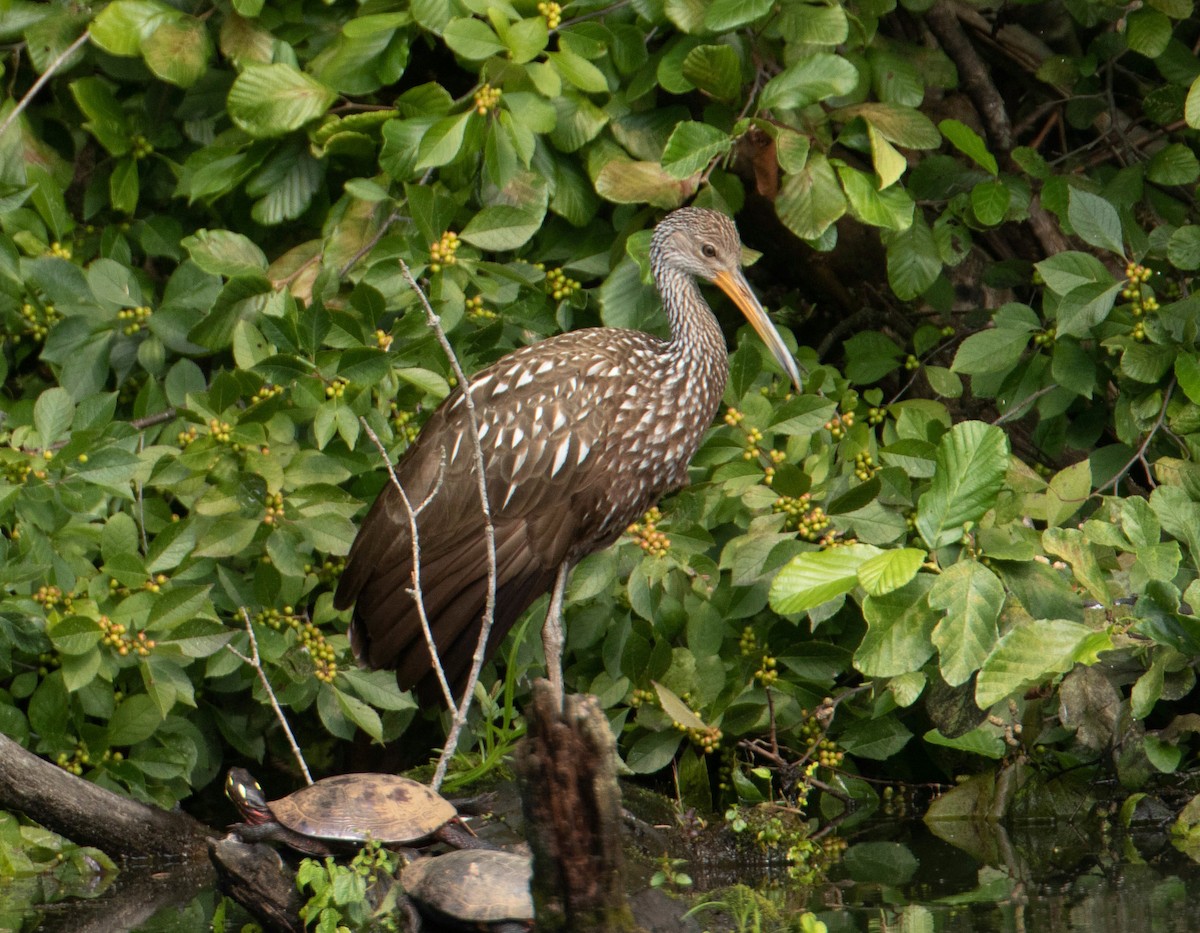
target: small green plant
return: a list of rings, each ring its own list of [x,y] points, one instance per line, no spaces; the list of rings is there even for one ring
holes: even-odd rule
[[[687,864],[687,860],[663,856],[658,869],[652,876],[650,882],[652,887],[666,887],[683,888],[692,886],[693,878],[681,869]]]
[[[396,922],[389,912],[379,913],[372,905],[370,893],[384,878],[394,874],[398,865],[398,857],[373,839],[363,846],[348,864],[343,864],[328,856],[322,860],[307,858],[302,861],[297,872],[297,885],[302,892],[307,892],[309,896],[300,913],[307,927],[323,933],[339,933],[351,929],[397,930]]]

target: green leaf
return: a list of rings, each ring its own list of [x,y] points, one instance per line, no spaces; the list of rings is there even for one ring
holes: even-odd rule
[[[945,119],[938,124],[938,128],[946,139],[957,149],[993,176],[998,176],[998,166],[995,156],[990,153],[984,140],[972,129],[965,124],[955,119]]]
[[[889,284],[897,296],[903,300],[912,300],[924,293],[936,281],[942,270],[942,262],[931,230],[921,217],[917,217],[909,229],[887,236],[887,271]]]
[[[864,562],[858,569],[858,578],[865,591],[872,596],[879,596],[907,585],[916,575],[927,557],[926,551],[914,548],[897,548],[887,550]]]
[[[106,739],[108,747],[128,746],[136,744],[152,736],[164,719],[158,707],[150,696],[138,693],[129,696],[118,705],[109,719]]]
[[[1058,304],[1056,316],[1056,328],[1058,335],[1083,338],[1091,336],[1092,330],[1108,317],[1123,286],[1120,282],[1105,286],[1100,283],[1082,286],[1065,295]]]
[[[773,0],[713,0],[707,7],[704,16],[704,27],[712,33],[724,33],[737,29],[758,19],[770,11],[773,5]]]
[[[1029,343],[1031,334],[1021,330],[998,327],[970,335],[960,344],[951,367],[953,371],[971,375],[1007,372],[1018,363]]]
[[[462,147],[466,128],[473,111],[467,111],[437,121],[430,127],[421,140],[415,169],[421,169],[442,166],[452,161],[458,154]]]
[[[929,489],[918,500],[917,529],[931,550],[960,541],[966,523],[977,521],[994,505],[1008,467],[1008,444],[1006,435],[1000,428],[976,421],[958,423],[939,442],[936,458],[937,466]]]
[[[652,774],[661,770],[671,763],[685,736],[677,730],[669,729],[659,732],[654,732],[641,736],[633,745],[626,757],[626,764],[633,773],[640,774]]]
[[[938,577],[929,593],[929,602],[932,608],[944,611],[945,615],[937,624],[931,637],[940,654],[940,671],[947,684],[955,686],[966,682],[983,663],[995,646],[998,634],[997,623],[1005,598],[1003,583],[988,568],[974,560],[962,560],[947,569]]]
[[[863,614],[869,626],[854,654],[853,662],[856,669],[869,677],[893,677],[919,670],[933,654],[934,648],[929,636],[939,618],[928,605],[927,595],[933,581],[933,574],[918,574],[906,586],[880,596],[867,596],[863,601]]]
[[[460,233],[461,239],[481,249],[498,252],[512,250],[524,245],[540,228],[545,214],[536,214],[519,208],[506,205],[494,205],[484,208],[471,219]]]
[[[1067,251],[1048,258],[1035,264],[1036,269],[1048,288],[1059,295],[1065,295],[1084,285],[1098,283],[1108,286],[1113,284],[1115,280],[1106,267],[1095,256],[1075,251]]]
[[[1174,371],[1180,386],[1188,398],[1193,404],[1200,405],[1200,360],[1195,352],[1190,353],[1180,353],[1175,357]]]
[[[587,93],[603,93],[608,91],[608,80],[600,69],[586,59],[570,51],[547,52],[547,58],[562,77],[572,85]]]
[[[180,12],[167,4],[156,0],[115,0],[101,10],[92,22],[88,30],[90,38],[96,45],[113,55],[129,57],[140,54],[142,41],[151,35],[165,22],[183,17]]]
[[[1194,129],[1200,129],[1200,76],[1196,76],[1192,82],[1185,100],[1184,117],[1188,126]]]
[[[894,718],[886,717],[874,720],[864,719],[852,723],[838,735],[838,744],[846,753],[856,758],[865,758],[875,760],[885,760],[901,751],[913,736],[910,730]]]
[[[882,191],[877,189],[871,176],[846,164],[838,164],[837,173],[853,214],[864,223],[896,231],[906,230],[912,223],[915,205],[908,193],[897,185]]]
[[[447,23],[442,33],[442,39],[451,50],[466,59],[473,61],[481,61],[508,49],[490,26],[478,19],[470,18],[454,18]]]
[[[762,109],[798,109],[829,98],[848,94],[856,88],[859,80],[858,70],[851,62],[841,56],[825,52],[818,52],[799,59],[770,80],[763,89],[759,102]]]
[[[665,171],[675,178],[684,179],[706,168],[711,161],[729,151],[732,141],[728,134],[706,124],[692,121],[683,121],[676,125],[664,148],[661,161]]]
[[[187,250],[192,261],[207,273],[231,278],[244,274],[264,274],[268,267],[268,261],[262,250],[245,235],[226,230],[215,230],[199,229],[193,234],[183,239],[181,245]]]
[[[1148,9],[1139,9],[1129,13],[1125,19],[1125,31],[1126,43],[1131,50],[1150,58],[1156,58],[1166,51],[1172,36],[1173,26],[1171,20],[1161,12]]]
[[[1167,246],[1167,257],[1169,261],[1175,268],[1186,271],[1192,271],[1200,268],[1200,225],[1192,224],[1187,224],[1172,231]]]
[[[651,681],[663,710],[672,720],[687,729],[706,729],[707,725],[687,704],[668,688],[656,681]]]
[[[323,115],[336,99],[336,93],[290,64],[250,65],[236,78],[228,94],[227,105],[230,117],[236,125],[254,138],[270,138],[284,135],[309,123]]]
[[[806,240],[817,240],[839,219],[846,213],[848,202],[832,166],[823,153],[813,153],[802,171],[785,177],[775,204],[776,211],[781,221],[797,236]]]
[[[1108,200],[1073,186],[1069,191],[1068,219],[1076,234],[1092,246],[1109,251],[1119,256],[1124,256],[1124,247],[1120,217],[1116,209]]]
[[[70,89],[76,103],[87,118],[83,125],[112,156],[125,156],[132,149],[131,134],[126,115],[108,83],[99,78],[89,77],[71,82]],[[104,12],[117,5],[111,4]]]
[[[1003,180],[998,178],[983,181],[974,186],[971,192],[971,207],[978,221],[987,226],[994,226],[1000,224],[1006,216],[1011,200],[1010,190]]]
[[[1045,681],[1055,674],[1066,673],[1078,662],[1088,660],[1097,651],[1093,630],[1087,626],[1064,619],[1028,620],[1019,623],[1003,635],[983,665],[976,680],[975,699],[979,708],[985,710],[1004,699]]]
[[[164,22],[141,42],[141,50],[147,65],[154,74],[161,79],[182,88],[190,88],[206,73],[213,49],[205,23],[194,17],[184,16]]]
[[[850,591],[859,584],[858,570],[871,559],[884,552],[871,545],[853,544],[826,551],[806,552],[793,557],[778,573],[771,584],[769,597],[771,608],[782,614],[794,614],[814,608]]]
[[[602,168],[595,181],[596,192],[606,199],[615,203],[640,204],[646,203],[666,209],[678,207],[683,202],[684,192],[681,183],[666,173],[658,163],[641,161],[634,162],[613,159]]]
[[[1200,176],[1200,161],[1188,146],[1181,143],[1171,143],[1156,152],[1150,159],[1146,169],[1146,176],[1149,181],[1162,185],[1189,185],[1195,183]]]
[[[34,425],[40,437],[42,446],[48,448],[63,437],[72,423],[75,411],[75,405],[68,392],[60,387],[54,387],[41,392],[34,405]]]
[[[736,51],[729,45],[699,45],[689,51],[682,62],[682,75],[702,91],[719,100],[734,100],[742,90],[741,61]]]
[[[47,633],[55,649],[62,655],[80,655],[87,654],[99,644],[102,634],[99,624],[93,619],[82,616],[69,616],[49,627]]]

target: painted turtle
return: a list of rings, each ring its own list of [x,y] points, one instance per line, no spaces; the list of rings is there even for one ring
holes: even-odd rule
[[[354,848],[371,839],[387,844],[417,845],[434,838],[456,847],[485,846],[459,822],[455,806],[425,785],[402,776],[378,773],[356,773],[327,777],[269,804],[259,783],[244,769],[236,767],[227,772],[226,791],[246,822],[235,827],[239,837],[248,841],[273,840],[309,855],[328,855]]]
[[[407,894],[424,916],[445,928],[465,930],[485,930],[491,933],[523,933],[533,928],[534,911],[530,886],[532,866],[530,857],[507,852],[475,849],[455,851],[434,857],[420,858],[408,864],[402,872],[401,881]]]

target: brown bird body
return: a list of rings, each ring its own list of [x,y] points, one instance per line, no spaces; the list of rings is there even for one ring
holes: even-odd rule
[[[688,464],[716,414],[727,379],[727,356],[722,332],[698,289],[695,275],[711,280],[731,294],[796,382],[796,367],[740,274],[740,244],[731,221],[716,212],[688,207],[670,214],[655,230],[650,260],[672,330],[669,342],[633,329],[595,328],[560,335],[510,353],[470,379],[495,538],[497,573],[495,617],[488,648],[490,654],[528,606],[553,586],[559,603],[569,568],[582,557],[611,543],[665,493],[685,484]],[[405,495],[388,483],[361,526],[336,593],[340,609],[356,604],[350,636],[357,657],[372,668],[395,668],[402,687],[415,686],[426,699],[440,694],[414,597],[412,528],[404,497],[417,511],[422,601],[446,676],[455,693],[460,693],[471,665],[487,595],[488,562],[466,403],[459,389],[436,410],[394,470]],[[554,681],[562,641],[547,617],[547,664]]]

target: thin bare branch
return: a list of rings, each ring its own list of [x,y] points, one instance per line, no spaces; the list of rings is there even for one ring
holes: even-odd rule
[[[432,661],[434,671],[441,687],[447,708],[454,709],[454,699],[433,635],[424,603],[423,590],[420,574],[421,560],[417,515],[428,503],[441,484],[440,477],[427,499],[415,510],[396,474],[390,457],[383,444],[364,418],[360,417],[360,423],[380,454],[386,466],[392,486],[397,490],[405,509],[409,522],[412,550],[412,587],[409,591],[415,603],[420,623]]]
[[[426,294],[414,278],[407,264],[400,258],[400,268],[407,282],[417,295],[426,313],[427,321],[447,357],[459,384],[467,414],[468,439],[474,460],[486,546],[488,581],[485,608],[471,668],[444,747],[438,761],[432,784],[435,790],[440,787],[451,759],[456,749],[472,700],[475,687],[486,656],[486,647],[494,621],[497,583],[497,564],[494,526],[492,521],[487,486],[485,464],[479,430],[478,416],[469,381]]]
[[[256,671],[279,721],[307,784],[312,784],[313,780],[305,760],[285,715],[279,703],[262,666],[256,638],[248,611],[245,607],[238,607],[250,642],[251,652],[249,658],[228,644],[224,647]]]
[[[75,52],[85,44],[90,38],[90,33],[85,31],[53,60],[11,111],[0,124],[0,137],[4,134],[42,88]]]

